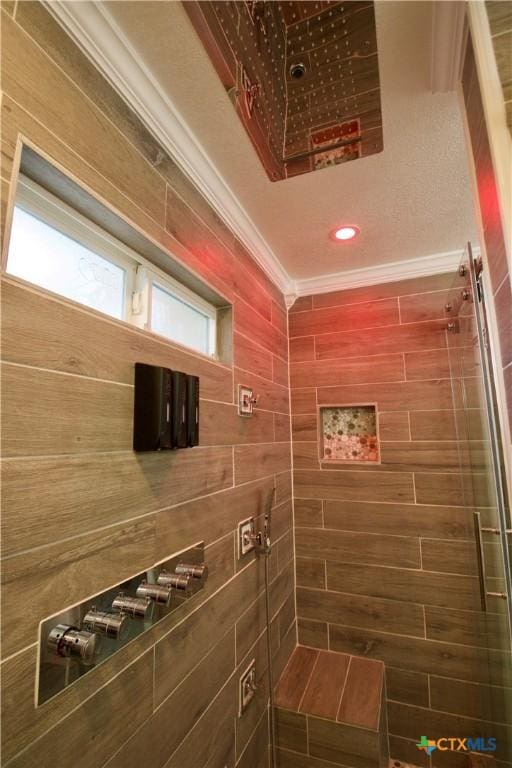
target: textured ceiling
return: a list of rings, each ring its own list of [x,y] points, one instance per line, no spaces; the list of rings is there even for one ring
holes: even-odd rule
[[[297,176],[275,184],[270,182],[218,76],[180,2],[126,2],[106,2],[108,10],[183,117],[188,126],[292,278],[302,279],[461,249],[467,240],[476,236],[462,124],[456,93],[432,94],[430,90],[431,22],[431,2],[375,2],[385,149],[381,153],[313,173]],[[336,224],[355,223],[362,229],[357,239],[340,245],[329,240],[328,233]]]
[[[239,0],[187,0],[183,4],[261,160],[270,180],[274,181],[364,157],[382,151],[382,123],[374,3],[370,0],[355,0],[336,2]]]

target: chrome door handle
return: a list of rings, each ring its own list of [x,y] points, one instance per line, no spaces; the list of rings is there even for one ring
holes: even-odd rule
[[[484,556],[480,512],[474,510],[473,515],[477,559],[480,594],[482,611],[487,611],[486,577]]]

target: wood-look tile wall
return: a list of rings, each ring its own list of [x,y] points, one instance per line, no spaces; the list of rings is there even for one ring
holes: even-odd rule
[[[274,502],[274,545],[270,565],[273,652],[276,678],[296,643],[286,309],[282,295],[127,107],[38,2],[4,3],[2,7],[3,59],[2,222],[15,179],[14,154],[20,136],[44,152],[128,220],[208,282],[234,306],[233,365],[222,365],[178,348],[171,343],[7,277],[2,285],[3,397],[3,602],[2,607],[3,765],[19,768],[30,766],[137,766],[193,768],[263,768],[268,750],[264,583],[263,562],[250,555],[241,563],[235,557],[235,530],[238,520],[260,515]],[[204,592],[41,708],[34,707],[38,621],[203,538],[211,574]],[[201,446],[186,451],[135,455],[131,449],[134,361],[168,366],[201,376]],[[239,720],[237,676],[254,655],[260,683],[256,700]],[[234,396],[238,382],[251,384],[262,397],[253,419],[238,418]]]
[[[462,86],[470,144],[474,165],[482,228],[483,232],[487,267],[492,288],[494,307],[497,321],[510,428],[512,434],[512,275],[510,269],[510,252],[507,261],[507,250],[504,237],[500,209],[500,204],[487,128],[482,104],[481,91],[472,43],[469,38],[465,57],[462,81]],[[510,21],[510,2],[496,3],[487,3],[492,26],[500,23],[501,14]],[[509,54],[511,31],[502,40]],[[510,68],[510,54],[507,61]]]
[[[292,307],[289,316],[298,626],[300,644],[381,659],[386,665],[391,756],[423,765],[414,741],[422,734],[498,734],[500,760],[512,762],[512,731],[507,723],[504,705],[496,706],[511,689],[489,687],[491,683],[512,685],[510,661],[502,643],[499,601],[495,601],[489,614],[481,613],[471,512],[465,500],[464,446],[456,439],[462,435],[456,428],[463,415],[453,400],[450,364],[456,375],[457,345],[466,343],[466,336],[446,333],[445,302],[460,293],[460,279],[451,274],[302,298]],[[377,403],[382,463],[369,465],[323,463],[319,457],[318,410],[322,404],[340,405]],[[467,472],[472,471],[484,445],[475,401],[471,432],[471,462],[467,458]],[[475,483],[475,500],[485,519],[492,517],[491,501],[484,481]],[[476,391],[476,371],[466,366],[465,393]],[[447,756],[435,757],[433,765],[449,765]]]

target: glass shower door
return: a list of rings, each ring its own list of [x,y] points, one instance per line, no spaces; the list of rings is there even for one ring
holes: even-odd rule
[[[488,723],[512,724],[512,686],[511,652],[512,598],[510,562],[511,519],[506,487],[504,459],[497,415],[497,403],[489,350],[481,262],[473,259],[470,244],[459,269],[456,285],[446,307],[449,318],[447,336],[459,462],[460,492],[461,501],[473,523],[474,540],[468,539],[468,572],[478,577],[478,592],[474,626],[474,641],[484,649],[483,660],[488,669],[488,685],[477,686],[479,717]],[[501,758],[512,762],[512,744],[502,745],[506,754]],[[460,288],[460,276],[466,279]]]

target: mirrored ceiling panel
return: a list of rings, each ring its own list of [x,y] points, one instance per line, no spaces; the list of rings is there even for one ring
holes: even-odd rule
[[[383,139],[379,75],[374,3],[355,0],[344,2],[315,2],[311,0],[294,2],[227,0],[200,2],[189,0],[183,4],[247,132],[270,179],[275,181],[350,161],[383,151]]]

